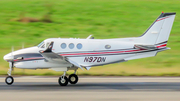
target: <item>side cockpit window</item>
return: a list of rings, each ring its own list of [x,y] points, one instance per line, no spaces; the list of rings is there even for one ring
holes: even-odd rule
[[[41,43],[36,46],[39,48],[47,48],[51,42],[44,41],[46,42],[42,41]]]
[[[37,45],[38,47],[39,48],[45,48],[45,44],[44,41]]]
[[[47,42],[46,44],[46,48],[49,46],[50,42]]]
[[[45,44],[44,44],[40,46],[42,47],[40,48],[45,48]]]

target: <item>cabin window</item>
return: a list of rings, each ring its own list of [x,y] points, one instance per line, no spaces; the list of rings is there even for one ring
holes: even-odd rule
[[[70,49],[73,49],[74,48],[74,44],[72,43],[70,43],[69,46]]]
[[[62,49],[65,49],[66,48],[66,44],[64,43],[62,43],[61,46]]]
[[[82,48],[82,44],[80,43],[78,43],[77,46],[78,49],[81,49]]]
[[[107,49],[110,49],[112,47],[109,45],[105,45],[106,50]]]

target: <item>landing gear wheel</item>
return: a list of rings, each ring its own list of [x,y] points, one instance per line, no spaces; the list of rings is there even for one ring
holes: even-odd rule
[[[76,84],[78,81],[78,76],[75,74],[71,74],[69,77],[69,82],[72,84]]]
[[[6,84],[10,85],[13,84],[14,80],[12,76],[8,76],[8,78],[7,76],[5,80]]]
[[[63,76],[59,77],[59,81],[58,79],[59,85],[63,86],[67,86],[68,82],[68,78],[66,76]]]

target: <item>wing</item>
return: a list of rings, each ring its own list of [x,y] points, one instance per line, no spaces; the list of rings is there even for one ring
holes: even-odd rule
[[[47,62],[52,62],[56,63],[63,62],[68,62],[77,67],[81,68],[83,70],[82,66],[75,62],[66,57],[60,55],[56,53],[52,52],[52,49],[54,42],[51,42],[45,51],[39,51],[41,55],[45,58]],[[90,69],[88,66],[87,68],[85,67],[88,71]]]

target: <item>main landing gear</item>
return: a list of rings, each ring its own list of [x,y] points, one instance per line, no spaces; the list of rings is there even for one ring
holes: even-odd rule
[[[11,75],[12,69],[13,71],[13,62],[10,62],[9,65],[10,69],[9,67],[8,74],[8,78],[7,76],[5,80],[6,84],[10,85],[13,84],[14,80],[12,76]]]
[[[66,70],[64,73],[60,78],[59,76],[59,81],[58,79],[59,85],[63,86],[67,86],[68,82],[72,84],[76,84],[78,81],[78,76],[76,74],[76,69],[74,73],[75,74],[71,74],[68,79],[65,75],[66,75]]]

